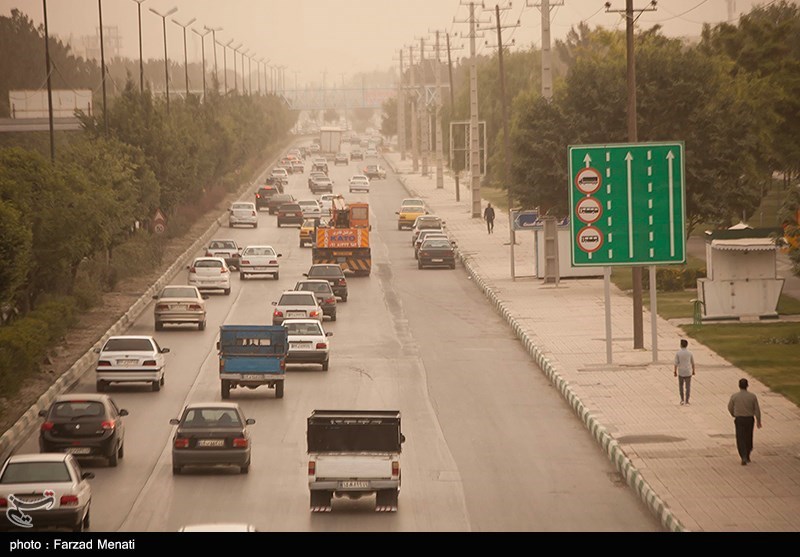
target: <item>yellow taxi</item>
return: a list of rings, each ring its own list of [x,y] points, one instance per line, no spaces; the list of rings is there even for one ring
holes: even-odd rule
[[[312,246],[314,243],[314,235],[315,225],[316,219],[305,219],[301,226],[299,234],[299,244],[301,248],[307,245]]]
[[[395,213],[398,215],[398,230],[402,230],[404,228],[412,228],[417,217],[428,214],[428,212],[424,200],[417,198],[407,198],[402,201],[401,204],[400,210]]]

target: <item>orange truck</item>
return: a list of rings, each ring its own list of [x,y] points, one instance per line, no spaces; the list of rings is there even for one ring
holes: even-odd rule
[[[316,240],[312,248],[312,264],[339,264],[344,271],[349,271],[357,275],[369,275],[371,271],[371,260],[369,212],[369,203],[355,203],[347,204],[342,197],[333,199],[331,211],[332,217],[329,222],[328,226],[317,226],[315,233]]]

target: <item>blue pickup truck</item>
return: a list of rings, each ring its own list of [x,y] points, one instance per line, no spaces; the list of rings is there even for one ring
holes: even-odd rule
[[[217,346],[219,357],[219,368],[221,384],[221,395],[223,399],[229,399],[231,389],[239,387],[254,389],[260,386],[275,387],[275,398],[283,398],[284,391],[285,363],[288,347],[288,331],[284,326],[250,325],[221,325]]]

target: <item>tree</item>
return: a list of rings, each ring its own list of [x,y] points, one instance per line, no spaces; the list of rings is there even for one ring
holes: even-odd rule
[[[382,109],[382,113],[381,134],[385,137],[391,137],[397,135],[398,131],[397,108],[398,101],[396,97],[392,97],[383,102]]]
[[[9,202],[0,199],[0,260],[4,261],[0,269],[0,306],[14,303],[24,288],[30,263],[32,243],[32,233],[30,228],[26,226],[19,210]]]
[[[339,114],[337,110],[332,108],[327,108],[324,112],[323,118],[325,122],[337,122],[339,118]]]

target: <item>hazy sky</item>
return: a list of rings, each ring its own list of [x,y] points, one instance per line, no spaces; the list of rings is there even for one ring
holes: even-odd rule
[[[204,26],[224,28],[216,33],[218,42],[226,43],[231,40],[276,65],[286,66],[286,86],[291,89],[296,78],[300,88],[307,83],[321,84],[323,77],[328,87],[339,85],[357,72],[387,69],[397,63],[399,49],[410,44],[419,45],[419,38],[430,38],[435,30],[466,33],[468,24],[453,22],[467,20],[469,8],[457,0],[145,0],[142,6],[143,57],[163,59],[162,19],[150,12],[148,7],[164,13],[177,6],[178,11],[167,20],[168,50],[170,60],[183,60],[183,30],[169,20],[174,18],[183,24],[195,17],[194,28],[201,32]],[[770,0],[659,0],[656,11],[642,13],[637,24],[647,28],[659,22],[668,36],[698,35],[704,22],[715,24],[728,19],[729,5],[733,5],[735,17],[748,12],[755,5],[766,4]],[[94,0],[47,0],[50,32],[64,38],[95,34],[98,23],[98,2]],[[564,37],[570,27],[585,19],[591,26],[624,27],[620,14],[606,13],[603,0],[562,0],[564,5],[552,9],[552,40]],[[118,26],[122,41],[122,55],[138,59],[137,5],[133,0],[102,0],[104,25]],[[505,20],[510,23],[520,20],[521,26],[504,30],[504,36],[513,37],[518,47],[541,43],[541,14],[537,7],[525,7],[525,0],[514,0],[511,8],[503,12]],[[39,25],[42,21],[42,0],[0,0],[0,15],[8,16],[13,8],[21,9]],[[190,61],[201,60],[200,38],[187,29],[187,48]],[[488,31],[478,42],[481,47],[486,39],[495,44],[497,35]],[[206,40],[207,64],[213,59],[210,33]],[[624,9],[625,0],[612,0],[612,9]],[[493,13],[477,10],[481,18],[488,22]],[[646,7],[648,0],[633,0],[636,8]],[[469,55],[466,48],[453,53],[454,58]],[[218,61],[222,66],[222,50],[219,46]],[[538,4],[540,0],[527,0],[528,4]],[[453,46],[462,41],[454,37]]]

